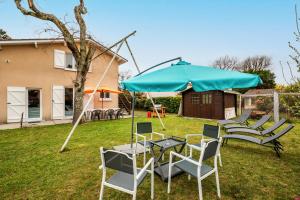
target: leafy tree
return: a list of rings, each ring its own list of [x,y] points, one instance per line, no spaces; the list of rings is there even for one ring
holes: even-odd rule
[[[255,74],[259,75],[263,82],[263,84],[256,87],[259,89],[272,89],[276,87],[276,83],[275,80],[276,76],[275,75],[272,71],[268,69],[256,71],[254,69],[250,69],[252,70],[243,71],[247,73]]]
[[[7,33],[6,31],[0,28],[0,40],[8,40],[12,39]]]

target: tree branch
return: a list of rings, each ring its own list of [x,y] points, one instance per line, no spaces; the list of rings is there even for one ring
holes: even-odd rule
[[[77,6],[75,6],[74,11],[75,17],[79,25],[80,31],[80,54],[82,58],[84,58],[85,58],[86,54],[86,25],[84,20],[82,16],[83,15],[87,13],[87,9],[85,8],[84,1],[82,0],[80,0],[80,4]]]
[[[60,21],[57,17],[51,14],[45,13],[40,11],[35,5],[33,0],[27,0],[28,4],[28,6],[30,10],[25,9],[21,4],[21,1],[23,0],[15,0],[15,3],[18,9],[25,15],[32,16],[41,19],[41,20],[50,21],[56,25],[57,27],[62,33],[64,37],[64,39],[67,45],[72,52],[75,58],[75,59],[79,57],[79,51],[76,45],[76,43],[72,35],[68,30],[64,23]]]

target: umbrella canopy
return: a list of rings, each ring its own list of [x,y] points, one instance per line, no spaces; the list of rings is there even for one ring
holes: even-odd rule
[[[114,93],[118,94],[123,93],[122,91],[111,89],[107,87],[100,87],[102,88],[98,88],[97,91],[98,92],[104,93],[102,92]],[[92,89],[87,89],[83,92],[86,94],[89,94],[94,92],[94,90]]]
[[[191,65],[189,62],[181,61],[176,64],[165,68],[137,76],[129,79],[122,82],[122,88],[132,92],[161,92],[182,91],[187,88],[188,84],[192,84],[194,91],[198,92],[214,90],[221,90],[233,88],[245,88],[254,87],[262,83],[262,81],[258,75],[243,73],[237,71],[225,70],[220,69],[212,67]]]

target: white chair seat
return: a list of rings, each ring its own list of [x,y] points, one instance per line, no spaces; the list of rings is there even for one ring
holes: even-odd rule
[[[197,170],[198,166],[192,163],[187,161],[188,160],[183,160],[173,165],[175,166],[189,174],[195,177],[197,177]],[[208,165],[204,164],[202,164],[201,169],[201,176],[203,176],[213,170],[213,168]]]
[[[134,189],[134,178],[133,174],[129,174],[124,172],[118,171],[111,177],[106,181],[111,184],[128,190],[133,191]],[[147,175],[147,171],[145,171],[141,177],[137,180],[137,186],[139,186],[142,182],[146,176]],[[137,172],[138,174],[140,170],[138,168]]]

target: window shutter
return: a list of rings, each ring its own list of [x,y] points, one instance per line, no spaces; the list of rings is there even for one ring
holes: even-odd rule
[[[91,61],[88,72],[92,72],[92,69],[93,61]]]
[[[73,55],[72,54],[72,59],[73,69],[76,69],[76,61]]]
[[[64,69],[65,67],[65,52],[60,50],[54,50],[54,67],[59,68],[60,68]]]

